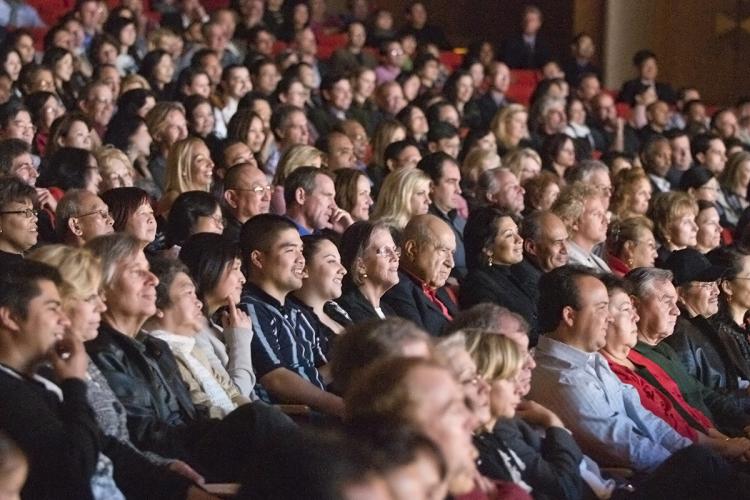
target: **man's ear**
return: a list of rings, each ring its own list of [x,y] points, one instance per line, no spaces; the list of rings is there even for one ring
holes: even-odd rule
[[[0,307],[0,326],[5,329],[11,331],[15,333],[20,331],[20,326],[17,321],[17,315],[11,312],[11,310],[7,307]]]
[[[537,255],[535,251],[535,242],[529,238],[523,241],[523,251],[528,254],[536,256]]]
[[[410,261],[414,261],[416,257],[417,251],[417,245],[414,240],[410,239],[410,240],[405,241],[402,247],[404,255],[407,256]]]
[[[229,189],[231,190],[226,190],[223,194],[223,196],[224,200],[229,207],[237,209],[238,205],[236,197],[236,194],[233,190]]]
[[[702,165],[703,164],[705,163],[705,153],[697,153],[695,158],[698,163]]]
[[[435,142],[428,142],[428,150],[431,152],[436,152],[438,148],[438,144]]]
[[[565,306],[562,311],[562,320],[565,325],[569,328],[573,327],[575,321],[576,313],[575,309],[571,306]]]
[[[305,200],[306,198],[306,194],[304,188],[300,187],[298,188],[297,188],[294,194],[294,198],[297,204],[301,206],[304,205]]]
[[[264,260],[262,251],[257,250],[253,250],[250,255],[250,261],[251,265],[252,265],[259,268],[259,269],[263,269],[263,264]]]

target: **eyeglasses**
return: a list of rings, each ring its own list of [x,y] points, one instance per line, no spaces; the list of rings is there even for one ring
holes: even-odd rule
[[[265,186],[255,186],[251,188],[228,188],[228,190],[241,191],[246,191],[255,193],[257,195],[261,195],[265,193],[271,193],[273,188],[270,184]]]
[[[375,254],[381,257],[385,257],[394,256],[399,259],[401,255],[401,248],[397,246],[391,247],[385,246],[376,250]]]
[[[111,215],[108,210],[102,209],[98,209],[100,210],[95,210],[87,213],[81,214],[75,217],[81,218],[96,214],[100,216],[101,218],[105,220],[111,218]]]
[[[18,210],[0,211],[0,215],[4,215],[15,214],[19,215],[22,214],[26,218],[32,218],[38,216],[39,210],[35,209],[25,208],[27,209]]]

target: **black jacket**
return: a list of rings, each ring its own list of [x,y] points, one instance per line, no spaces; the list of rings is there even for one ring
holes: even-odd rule
[[[439,307],[430,300],[422,290],[421,286],[412,275],[399,271],[399,283],[385,293],[381,301],[386,304],[394,311],[396,315],[412,321],[432,335],[438,336],[449,320],[445,317]],[[437,298],[445,305],[452,318],[457,312],[457,306],[444,288],[439,288],[436,293]]]
[[[459,297],[459,304],[463,310],[479,303],[489,302],[505,307],[523,317],[531,326],[530,334],[536,331],[537,317],[536,298],[530,292],[528,286],[524,286],[526,279],[515,266],[494,265],[480,267],[469,272],[461,286]],[[535,340],[532,336],[530,344],[535,345]]]
[[[0,428],[15,441],[28,458],[30,465],[28,478],[22,491],[22,497],[30,499],[93,499],[90,483],[91,478],[95,470],[100,449],[100,431],[93,412],[86,399],[86,384],[80,379],[66,379],[59,384],[63,394],[63,402],[41,383],[3,367],[0,371]]]
[[[501,52],[501,60],[505,62],[511,69],[541,69],[542,66],[553,58],[552,50],[550,46],[540,34],[537,34],[533,50],[526,44],[522,34],[518,33],[504,41]]]
[[[132,339],[103,323],[96,339],[86,343],[87,352],[107,380],[113,391],[126,409],[128,428],[133,443],[141,449],[154,451],[165,456],[185,459],[189,456],[185,433],[188,425],[195,423],[200,414],[205,414],[205,408],[197,409],[192,403],[188,390],[180,378],[178,366],[167,344],[148,335],[143,335],[140,340]]]
[[[586,488],[580,473],[580,465],[583,454],[570,433],[562,428],[552,427],[546,429],[543,436],[519,418],[499,420],[493,431],[525,464],[526,468],[521,476],[533,489],[533,498],[538,499],[578,499],[583,497],[583,492]]]
[[[676,352],[682,364],[687,368],[688,372],[708,387],[725,392],[741,393],[746,396],[746,390],[739,391],[738,378],[750,380],[750,370],[743,361],[734,340],[727,331],[728,325],[715,316],[707,320],[701,316],[691,318],[687,318],[687,312],[682,311],[677,321],[673,335],[669,336],[665,340]]]
[[[335,301],[349,316],[355,324],[363,321],[380,318],[376,312],[374,307],[365,297],[356,286],[348,285],[341,297]],[[380,308],[385,316],[396,316],[395,312],[385,303],[381,299]]]

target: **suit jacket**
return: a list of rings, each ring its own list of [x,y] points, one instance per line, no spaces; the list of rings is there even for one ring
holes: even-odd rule
[[[432,335],[438,336],[443,328],[449,321],[443,314],[439,307],[428,298],[423,291],[420,283],[411,274],[399,271],[399,283],[385,293],[381,301],[386,304],[394,311],[396,315],[412,321]],[[458,308],[444,288],[439,288],[436,293],[437,298],[446,306],[450,315],[455,316]]]
[[[528,289],[524,285],[524,280],[518,275],[513,266],[494,265],[490,267],[486,266],[471,270],[461,286],[459,297],[459,305],[465,309],[477,304],[486,302],[498,304],[520,315],[531,325],[530,338],[530,345],[537,343],[533,337],[537,320],[536,298],[530,295]]]
[[[369,301],[361,292],[358,287],[352,285],[348,285],[341,297],[335,301],[350,317],[355,324],[364,321],[375,319],[381,319],[376,312],[374,307]],[[381,299],[380,308],[385,316],[395,316],[393,309]]]
[[[505,41],[501,52],[503,61],[512,69],[540,69],[547,62],[553,58],[551,48],[544,39],[537,34],[533,50],[526,44],[521,33],[517,33]]]
[[[618,95],[617,101],[627,103],[632,106],[635,105],[635,97],[641,82],[640,78],[636,78],[625,82],[622,87]],[[655,82],[655,86],[656,92],[659,99],[668,103],[669,104],[675,104],[677,97],[675,92],[669,84],[659,82]]]
[[[476,102],[481,116],[482,126],[489,128],[492,120],[497,113],[499,111],[513,102],[505,98],[499,105],[495,100],[490,89],[484,94],[478,98]]]

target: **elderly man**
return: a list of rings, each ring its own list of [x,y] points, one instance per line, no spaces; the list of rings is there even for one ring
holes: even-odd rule
[[[444,286],[454,266],[454,254],[456,247],[456,239],[450,226],[435,215],[427,214],[413,217],[405,228],[402,237],[402,257],[400,261],[399,282],[384,295],[383,300],[399,316],[413,321],[430,334],[437,335],[457,312],[457,306]]]
[[[106,129],[114,113],[114,98],[110,86],[100,80],[89,84],[81,91],[78,104],[80,109],[93,125],[99,140],[105,136]]]
[[[718,391],[733,394],[745,410],[750,409],[750,397],[745,387],[750,383],[750,370],[744,362],[739,364],[731,363],[730,359],[743,359],[733,338],[719,334],[708,320],[718,312],[719,289],[717,281],[726,271],[724,268],[712,265],[704,255],[694,249],[688,248],[673,252],[665,263],[665,267],[673,273],[673,283],[676,288],[680,313],[675,326],[674,333],[665,340],[676,352],[680,361],[690,374],[706,386]],[[733,353],[730,358],[726,360],[726,352]]]
[[[565,179],[568,183],[583,182],[591,185],[599,191],[602,204],[605,210],[609,210],[610,199],[613,191],[609,167],[604,163],[598,160],[583,160],[574,167],[566,171]]]
[[[564,266],[544,275],[540,284],[539,314],[541,327],[547,334],[542,337],[536,349],[536,366],[529,396],[558,414],[584,451],[602,465],[625,467],[651,474],[637,484],[637,498],[683,498],[687,496],[694,498],[710,497],[712,489],[727,487],[721,484],[732,476],[731,466],[721,457],[681,436],[662,420],[643,408],[635,388],[621,383],[598,352],[604,345],[608,326],[612,319],[608,308],[609,302],[607,290],[594,271],[582,266]],[[712,475],[702,474],[706,467],[711,467]]]
[[[686,401],[711,419],[719,430],[728,435],[741,435],[750,431],[750,416],[743,412],[733,397],[724,395],[706,386],[690,374],[680,362],[679,357],[672,347],[663,340],[672,335],[680,311],[677,307],[677,291],[672,283],[673,276],[670,271],[650,267],[646,268],[642,267],[634,270],[626,275],[638,314],[638,344],[633,349],[658,365],[675,381]]]
[[[268,182],[266,175],[255,165],[250,163],[242,163],[230,168],[225,175],[223,199],[227,222],[223,234],[227,240],[238,242],[241,226],[251,218],[259,214],[268,213],[270,205],[272,187]]]
[[[458,210],[463,199],[461,197],[461,172],[455,159],[446,153],[437,152],[429,154],[419,161],[417,167],[428,175],[432,182],[430,197],[432,202],[429,211],[447,223],[454,233],[456,241],[455,245],[454,266],[452,275],[458,279],[463,279],[467,274],[463,234],[467,219],[458,214]]]
[[[510,212],[519,216],[524,209],[524,197],[525,191],[520,182],[510,169],[503,167],[498,167],[481,173],[478,183],[479,198],[482,203],[493,206],[501,210]]]
[[[58,202],[56,214],[56,229],[61,242],[79,248],[95,237],[113,232],[113,219],[105,202],[98,196],[85,189],[74,189],[68,191]]]
[[[567,251],[571,263],[580,264],[598,271],[610,272],[610,268],[606,262],[594,253],[595,247],[605,241],[608,223],[606,210],[602,203],[602,198],[600,190],[593,186],[579,182],[566,187],[552,206],[552,210],[564,223],[568,231]]]
[[[326,171],[313,167],[300,167],[291,173],[284,183],[284,196],[287,209],[286,216],[297,228],[301,237],[325,229],[331,229],[336,232],[341,233],[354,222],[351,215],[336,206],[335,199],[335,186],[331,174]]]
[[[680,311],[677,306],[678,294],[672,282],[673,275],[670,271],[654,268],[637,268],[626,275],[638,314],[638,342],[634,349],[663,369],[677,384],[686,401],[711,419],[719,430],[728,435],[750,434],[750,417],[738,405],[734,399],[708,387],[692,376],[680,362],[679,357],[672,347],[663,340],[672,335]]]

